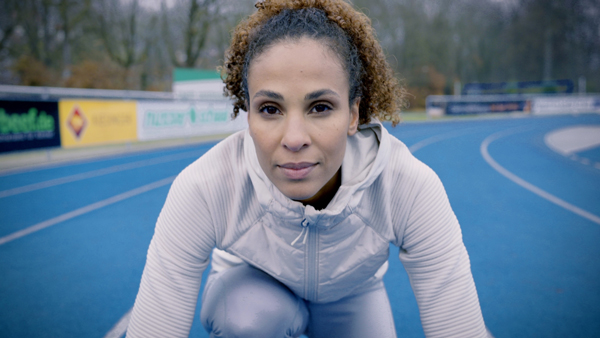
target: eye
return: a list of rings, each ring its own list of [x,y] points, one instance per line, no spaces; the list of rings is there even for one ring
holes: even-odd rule
[[[278,113],[279,111],[279,109],[274,106],[268,105],[266,105],[259,108],[259,112],[268,115],[273,115]]]
[[[328,111],[332,109],[329,105],[323,104],[316,104],[311,110],[311,112],[316,113],[323,113]]]

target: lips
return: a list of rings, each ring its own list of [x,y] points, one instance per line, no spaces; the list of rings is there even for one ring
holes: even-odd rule
[[[316,167],[317,163],[303,162],[299,163],[286,163],[278,166],[286,178],[294,180],[300,180],[306,178],[315,167]]]

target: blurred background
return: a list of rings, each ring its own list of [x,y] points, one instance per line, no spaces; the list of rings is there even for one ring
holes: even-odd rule
[[[195,68],[213,70],[221,63],[230,38],[230,32],[239,20],[253,11],[254,0],[2,0],[0,4],[0,84],[13,85],[164,91],[171,91],[174,68]],[[510,82],[566,79],[572,81],[577,92],[598,92],[600,88],[600,1],[594,0],[353,0],[371,19],[391,64],[409,91],[410,109],[424,109],[426,95],[452,94],[460,91],[461,85],[476,82]]]

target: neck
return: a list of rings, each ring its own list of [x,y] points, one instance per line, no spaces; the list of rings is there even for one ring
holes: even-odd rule
[[[299,200],[305,205],[309,205],[313,206],[317,210],[321,210],[326,208],[329,203],[333,198],[341,185],[341,167],[334,175],[315,195],[309,198],[304,200]]]

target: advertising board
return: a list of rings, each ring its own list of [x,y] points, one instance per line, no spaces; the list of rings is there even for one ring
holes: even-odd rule
[[[59,103],[59,113],[61,136],[61,143],[64,148],[133,141],[137,139],[136,108],[136,102],[132,101],[118,101],[108,100],[104,101],[96,100],[61,100]]]
[[[506,82],[488,83],[467,83],[462,90],[462,95],[483,95],[506,94],[564,94],[573,93],[574,89],[574,85],[572,81],[568,79],[562,79],[560,80],[538,81]]]
[[[232,120],[231,115],[233,108],[230,102],[225,100],[214,100],[212,101],[168,102],[160,101],[146,102],[137,102],[138,140],[144,140],[178,138],[195,136],[216,135],[230,133],[247,128],[247,118],[244,113]]]
[[[539,97],[534,99],[532,111],[536,115],[560,114],[577,113],[583,113],[600,112],[600,96],[596,95],[597,96],[573,96],[569,97],[565,96],[553,97]]]
[[[529,100],[512,100],[514,101],[478,102],[468,102],[463,101],[453,102],[447,102],[445,112],[448,115],[482,114],[483,113],[497,113],[520,112],[529,112],[531,108],[531,104]]]
[[[173,71],[173,81],[172,88],[175,99],[192,100],[222,100],[224,85],[219,72],[212,70],[207,70],[184,68],[175,68]]]
[[[0,100],[0,152],[4,152],[46,147],[53,147],[60,146],[60,136],[58,124],[59,119],[57,102],[39,101],[18,101]]]

